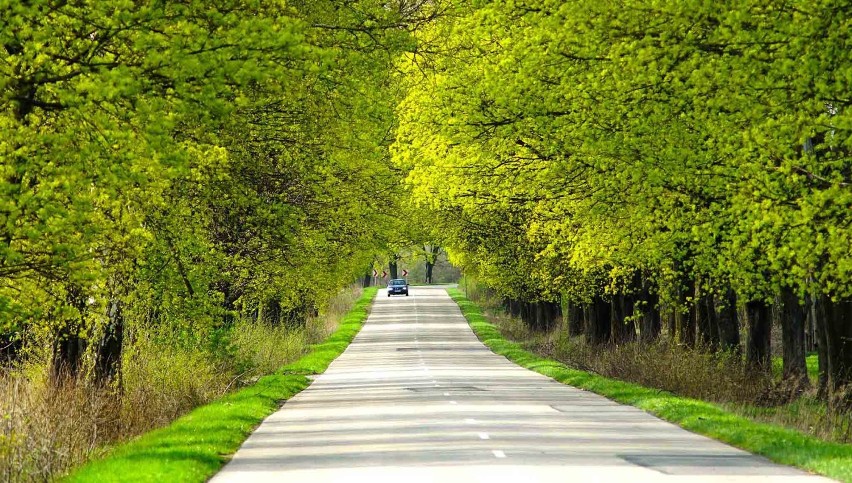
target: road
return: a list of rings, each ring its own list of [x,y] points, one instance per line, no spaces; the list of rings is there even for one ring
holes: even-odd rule
[[[476,339],[457,307],[442,288],[412,287],[410,297],[387,297],[381,290],[366,324],[349,348],[310,386],[262,423],[213,481],[217,483],[253,481],[322,482],[392,481],[397,482],[514,482],[619,481],[640,482],[679,481],[828,481],[766,460],[666,423],[637,409],[562,384],[522,368],[491,352]]]

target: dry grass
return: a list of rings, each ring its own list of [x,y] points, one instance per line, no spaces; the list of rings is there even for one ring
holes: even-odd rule
[[[52,481],[111,445],[167,424],[186,412],[255,380],[258,376],[271,373],[305,354],[311,344],[319,342],[332,332],[360,294],[360,289],[349,289],[333,298],[319,316],[307,321],[303,327],[289,327],[239,321],[227,337],[227,350],[215,354],[204,344],[174,344],[167,333],[139,333],[124,351],[121,391],[114,387],[99,387],[70,379],[52,380],[46,377],[44,358],[36,355],[12,368],[0,369],[0,481]]]

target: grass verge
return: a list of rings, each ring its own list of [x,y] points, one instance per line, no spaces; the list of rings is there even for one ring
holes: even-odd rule
[[[104,458],[87,463],[65,480],[74,482],[100,481],[206,481],[221,468],[260,422],[279,407],[280,403],[309,386],[310,380],[305,376],[323,372],[333,360],[342,353],[358,332],[367,318],[369,305],[377,292],[376,288],[367,288],[336,330],[325,342],[312,346],[310,353],[281,369],[278,373],[259,379],[257,383],[192,411],[166,427],[149,433],[113,449]]]
[[[572,369],[559,362],[540,357],[523,349],[521,345],[505,339],[497,327],[489,322],[480,309],[459,290],[450,288],[448,292],[460,309],[479,339],[494,352],[504,356],[521,366],[550,377],[565,384],[591,391],[618,402],[634,406],[693,432],[711,437],[756,454],[762,455],[776,462],[797,467],[843,481],[852,482],[852,445],[827,442],[782,427],[756,422],[726,411],[717,405],[703,401],[675,396],[669,393]]]

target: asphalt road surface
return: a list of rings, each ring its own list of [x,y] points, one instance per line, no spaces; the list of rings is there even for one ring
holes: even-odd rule
[[[637,409],[562,384],[522,368],[491,352],[478,341],[454,303],[442,288],[411,287],[411,296],[388,297],[381,289],[366,324],[352,344],[310,387],[296,396],[262,423],[213,481],[219,483],[235,481],[336,482],[510,482],[514,483],[588,481],[656,482],[661,481],[828,481],[769,461],[666,423]]]

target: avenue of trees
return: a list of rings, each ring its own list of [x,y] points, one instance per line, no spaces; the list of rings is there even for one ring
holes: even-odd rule
[[[730,2],[633,0],[412,0],[30,1],[0,0],[0,371],[30,359],[55,380],[67,377],[121,390],[122,365],[146,336],[227,353],[224,335],[239,322],[297,325],[320,310],[334,292],[385,267],[397,279],[399,261],[422,260],[425,281],[442,255],[498,292],[509,311],[542,330],[563,316],[570,332],[596,346],[655,342],[663,333],[682,346],[739,355],[755,371],[771,370],[771,327],[782,327],[783,378],[798,390],[813,382],[827,396],[852,382],[852,3],[831,0]],[[805,356],[810,347],[819,353],[820,381],[808,381]]]
[[[394,207],[401,203],[399,172],[390,164],[387,146],[392,142],[396,85],[389,76],[398,53],[411,48],[411,32],[432,15],[420,2],[348,1],[226,1],[220,2],[0,1],[0,265],[0,353],[8,362],[30,349],[48,350],[51,373],[83,376],[102,382],[119,380],[122,351],[141,335],[162,327],[185,343],[216,345],[218,334],[238,317],[284,324],[302,322],[339,289],[357,280],[382,250],[382,241],[395,226]]]
[[[852,383],[852,48],[852,4],[827,0],[770,2],[543,0],[462,2],[417,36],[426,47],[405,56],[398,69],[407,94],[398,107],[399,129],[392,150],[395,164],[405,171],[413,200],[433,214],[434,231],[454,262],[504,296],[507,308],[533,325],[547,326],[564,307],[570,331],[596,345],[654,340],[664,331],[685,346],[738,351],[755,370],[769,370],[772,320],[782,327],[783,377],[797,385],[808,384],[805,365],[806,333],[819,354],[821,393]]]

